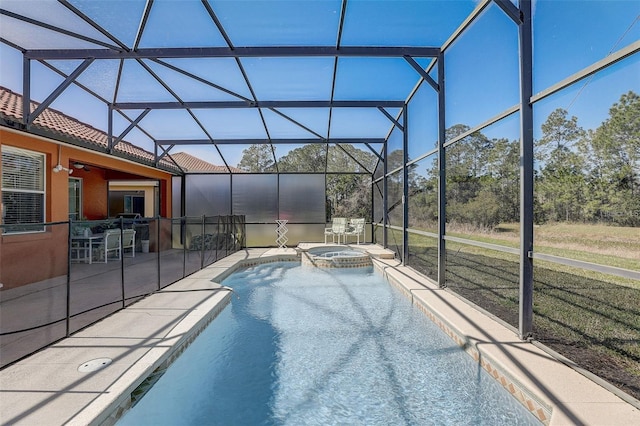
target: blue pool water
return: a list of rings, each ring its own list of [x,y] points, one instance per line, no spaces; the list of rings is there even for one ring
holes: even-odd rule
[[[320,269],[289,262],[261,265],[236,272],[223,282],[236,290],[232,302],[173,364],[151,389],[120,421],[120,425],[316,425],[339,424],[372,425],[539,425],[536,419],[408,300],[371,269]]]

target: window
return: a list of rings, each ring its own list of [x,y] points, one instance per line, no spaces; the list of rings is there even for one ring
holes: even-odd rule
[[[76,178],[69,178],[68,184],[69,200],[69,218],[72,220],[82,220],[83,216],[82,207],[82,179]]]
[[[43,154],[12,147],[2,146],[2,217],[3,233],[36,232],[45,230],[41,224],[45,221],[45,155]]]

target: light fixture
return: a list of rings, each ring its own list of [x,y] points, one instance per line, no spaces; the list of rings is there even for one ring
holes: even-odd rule
[[[76,169],[83,170],[87,172],[89,171],[88,167],[84,164],[80,162],[75,162],[74,161],[73,166]]]
[[[58,145],[58,164],[52,168],[54,173],[58,173],[63,170],[67,171],[69,175],[73,173],[73,170],[70,169],[65,167],[60,164],[61,152],[61,145]]]
[[[63,170],[68,172],[68,174],[72,174],[73,172],[73,170],[62,166],[60,163],[53,168],[53,172],[57,173]]]

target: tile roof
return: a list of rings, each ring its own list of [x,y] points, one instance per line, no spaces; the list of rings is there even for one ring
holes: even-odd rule
[[[104,152],[108,146],[108,137],[106,133],[54,109],[48,107],[36,118],[32,126],[52,134],[78,140],[96,148],[96,150]],[[22,122],[22,95],[0,86],[0,117],[8,121]],[[154,154],[125,141],[121,141],[114,147],[114,151],[124,154],[128,157],[141,160],[146,163],[154,162]],[[161,164],[166,168],[177,171],[175,166],[171,161],[161,160]],[[31,112],[39,106],[39,103],[31,101]]]
[[[229,172],[226,166],[222,166],[214,165],[184,152],[178,152],[180,153],[170,154],[170,155],[181,168],[188,172],[202,172],[223,173],[227,173]],[[243,170],[229,166],[232,173],[244,173]]]

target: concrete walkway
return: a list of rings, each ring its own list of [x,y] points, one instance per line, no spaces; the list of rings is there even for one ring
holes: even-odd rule
[[[251,249],[237,252],[58,343],[0,371],[0,423],[16,425],[59,425],[112,424],[131,403],[131,395],[153,372],[170,364],[231,299],[233,291],[218,284],[241,263],[248,264],[297,258],[295,249]],[[520,341],[513,332],[470,306],[449,292],[437,288],[410,269],[400,266],[389,251],[370,245],[357,246],[371,251],[377,259],[374,264],[382,273],[472,356],[509,391],[546,424],[557,425],[579,424],[608,425],[640,424],[640,411],[530,343]],[[104,366],[92,373],[79,371]],[[315,246],[301,245],[301,251]]]

